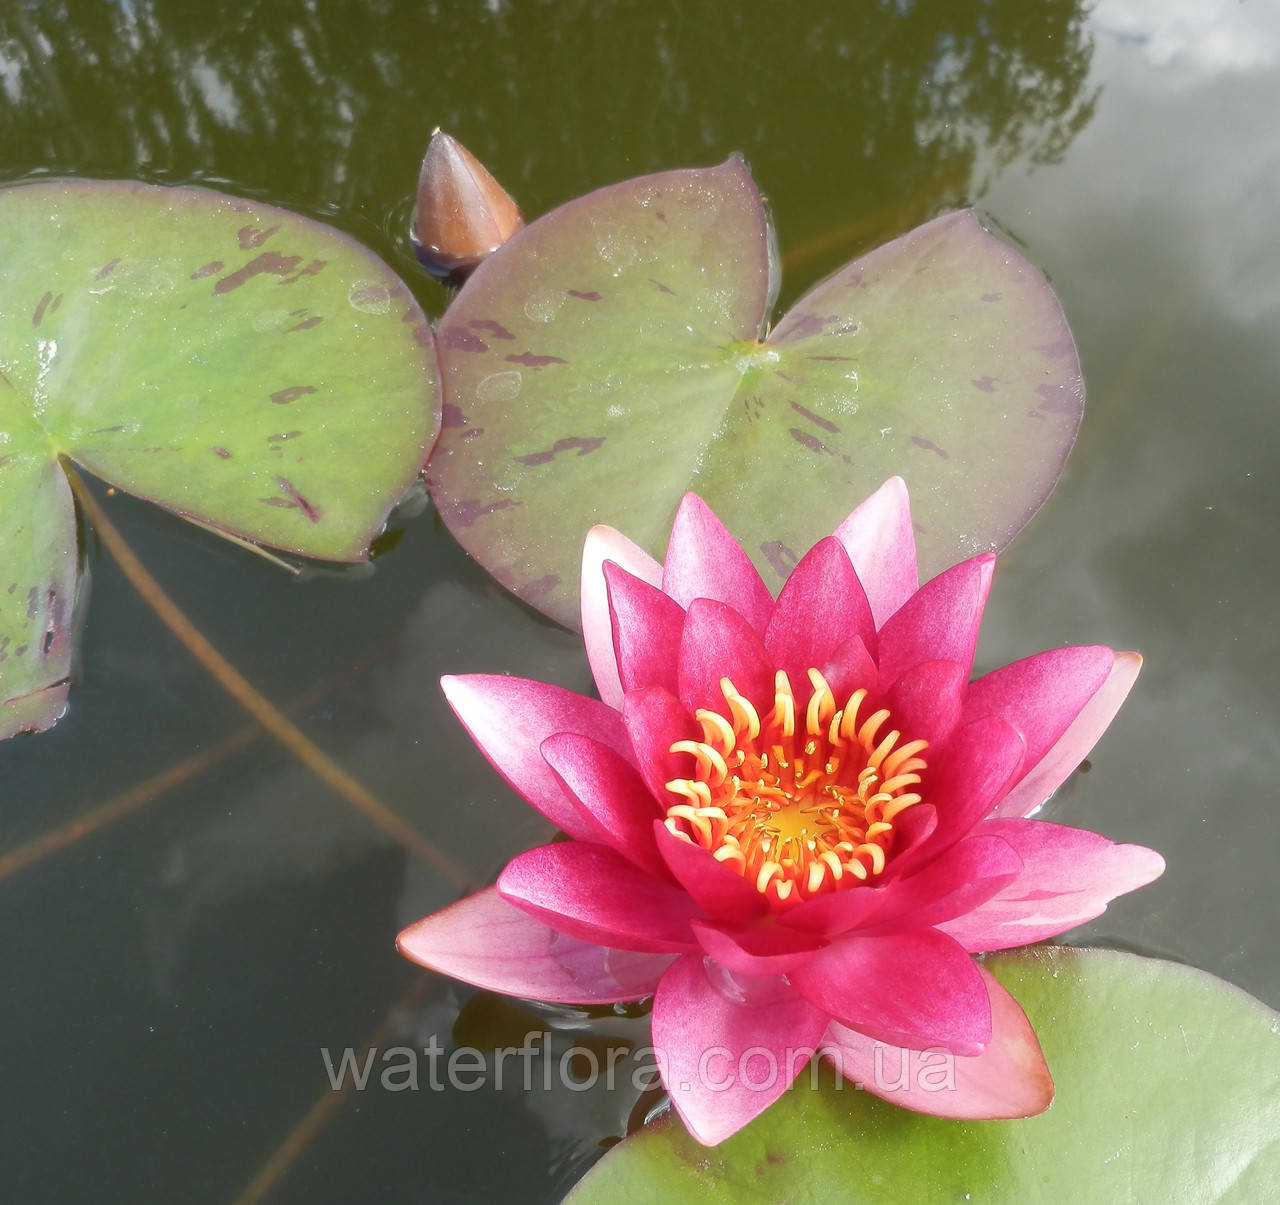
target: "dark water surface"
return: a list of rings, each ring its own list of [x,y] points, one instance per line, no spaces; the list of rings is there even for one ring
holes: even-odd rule
[[[445,295],[418,273],[402,234],[424,141],[438,123],[468,143],[532,214],[623,176],[745,153],[773,207],[787,268],[782,304],[853,255],[949,207],[973,202],[1052,277],[1078,338],[1091,400],[1063,486],[1000,563],[979,656],[983,669],[1068,641],[1140,648],[1149,659],[1140,685],[1094,757],[1045,814],[1162,850],[1168,874],[1076,936],[1185,959],[1280,1005],[1276,918],[1280,897],[1279,535],[1280,290],[1274,238],[1280,186],[1280,15],[1274,5],[1213,0],[1104,0],[1093,10],[1056,0],[890,0],[844,5],[837,16],[766,3],[319,3],[0,0],[0,179],[40,172],[203,182],[321,216],[369,243],[438,315]],[[50,735],[0,745],[0,855],[120,799],[175,766],[182,780],[141,788],[150,803],[0,880],[1,1201],[207,1203],[556,1201],[624,1126],[634,1093],[496,1090],[416,1091],[331,1094],[320,1050],[379,1043],[511,1046],[551,1021],[575,1034],[573,1016],[534,1017],[408,966],[392,949],[397,930],[457,894],[266,738],[223,749],[248,720],[170,637],[91,537],[92,598],[70,713]],[[207,636],[327,752],[480,882],[545,833],[539,820],[491,773],[445,708],[435,681],[442,672],[503,670],[586,688],[580,643],[511,599],[463,556],[430,512],[402,520],[403,538],[368,577],[319,573],[306,582],[119,494],[104,501],[126,538]],[[637,1023],[620,1017],[602,1030],[643,1042]]]

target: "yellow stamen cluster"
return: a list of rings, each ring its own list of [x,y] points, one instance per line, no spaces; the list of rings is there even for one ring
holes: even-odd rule
[[[671,752],[693,756],[694,774],[665,784],[680,801],[667,809],[666,827],[673,835],[698,845],[751,882],[777,912],[808,899],[868,882],[883,871],[894,840],[894,818],[920,801],[923,739],[899,744],[901,732],[887,729],[891,713],[883,708],[861,716],[868,692],[857,689],[841,707],[820,671],[808,669],[811,691],[807,706],[799,707],[786,672],[776,672],[774,706],[765,719],[726,677],[720,683],[728,715],[701,708],[695,714],[703,733],[702,741],[682,740],[671,746]]]

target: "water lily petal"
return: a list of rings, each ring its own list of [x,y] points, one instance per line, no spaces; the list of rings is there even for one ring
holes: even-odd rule
[[[914,1050],[940,1045],[958,1055],[978,1055],[991,1037],[991,1016],[986,987],[975,963],[957,942],[932,928],[883,936],[850,935],[830,944],[788,975],[791,982],[814,1006],[848,1026],[874,1038]]]
[[[1158,853],[1141,846],[1115,843],[1096,833],[1045,822],[1029,820],[992,820],[980,825],[979,834],[998,836],[1018,852],[1023,862],[1022,870],[1001,892],[972,910],[938,926],[971,952],[1005,949],[1050,938],[1100,915],[1112,899],[1153,881],[1164,871],[1164,861]]]
[[[694,920],[692,926],[695,936],[709,956],[734,975],[765,976],[784,974],[800,965],[825,944],[822,938],[774,925],[737,926],[719,922]]]
[[[584,942],[546,926],[502,898],[491,886],[405,928],[396,941],[400,952],[417,963],[487,990],[548,1002],[589,1003],[638,1000],[652,994],[674,957],[614,949]]]
[[[860,637],[866,648],[875,651],[876,631],[868,601],[843,545],[832,537],[820,541],[801,559],[782,589],[765,636],[765,645],[773,666],[786,671],[794,685],[805,684],[808,668],[821,666],[841,644],[852,637]]]
[[[542,758],[540,746],[547,737],[561,731],[577,732],[625,753],[630,745],[619,714],[604,704],[553,685],[508,676],[476,675],[442,677],[441,684],[447,699],[471,736],[505,780],[545,817],[571,836],[593,839],[595,829],[583,823],[577,803]]]
[[[1020,733],[1005,720],[989,715],[955,730],[941,758],[927,767],[924,791],[937,816],[937,825],[927,839],[908,849],[899,846],[884,877],[893,878],[916,872],[924,862],[937,857],[989,815],[1022,765],[1025,745]],[[917,805],[901,815],[905,820],[922,805]]]
[[[677,689],[677,667],[681,635],[686,618],[684,609],[661,590],[627,573],[612,563],[605,563],[604,570],[613,624],[613,637],[619,675],[624,692],[658,685],[674,693]]]
[[[853,511],[833,534],[845,547],[869,600],[877,627],[881,627],[918,588],[917,559],[906,485],[900,477],[890,479]]]
[[[969,686],[961,718],[961,723],[986,715],[998,715],[1012,723],[1022,734],[1027,745],[1024,775],[1038,764],[1107,680],[1116,659],[1113,650],[1102,646],[1055,648],[1010,664],[984,675]]]
[[[633,576],[654,586],[659,586],[662,578],[662,566],[637,545],[612,527],[597,525],[588,531],[583,550],[581,591],[581,621],[587,657],[602,701],[613,708],[621,705],[622,691],[616,664],[612,624],[602,566],[607,561],[612,561]]]
[[[723,678],[730,679],[737,691],[760,706],[767,699],[771,704],[774,693],[774,675],[762,639],[746,619],[730,606],[709,599],[695,599],[689,605],[681,640],[679,658],[679,696],[691,715],[698,708],[706,708],[724,714],[726,706],[720,684]]]
[[[1032,1116],[1043,1111],[1053,1100],[1054,1086],[1036,1037],[1021,1007],[985,968],[978,967],[990,999],[993,1035],[981,1054],[971,1057],[955,1056],[942,1049],[908,1050],[883,1043],[833,1021],[823,1039],[828,1058],[846,1078],[885,1100],[916,1112],[960,1120],[1014,1119]]]
[[[622,717],[628,736],[635,764],[645,784],[663,809],[678,801],[664,786],[673,779],[687,777],[689,768],[689,756],[670,753],[671,745],[686,739],[700,739],[701,732],[687,708],[673,695],[658,687],[626,694],[623,702]]]
[[[810,900],[782,916],[782,925],[832,937],[855,930],[865,934],[881,934],[888,931],[934,926],[968,912],[997,894],[1017,877],[1023,861],[1006,841],[980,827],[979,834],[966,837],[915,874],[891,880],[883,886],[862,886]]]
[[[1027,816],[1040,807],[1085,758],[1111,722],[1135,682],[1142,664],[1142,657],[1134,652],[1119,652],[1104,683],[1084,706],[1059,739],[1014,786],[995,811],[995,815],[1003,817]]]
[[[769,910],[764,897],[737,872],[719,862],[706,850],[674,835],[666,829],[662,822],[655,822],[653,829],[655,844],[670,871],[700,907],[714,916],[740,923],[762,916]]]
[[[688,923],[701,912],[683,890],[642,871],[611,848],[587,842],[559,842],[526,851],[512,860],[499,876],[496,887],[504,899],[553,928],[589,942],[645,952],[684,952],[698,948]]]
[[[952,567],[925,584],[900,607],[880,630],[879,659],[881,685],[888,689],[907,669],[928,660],[951,660],[963,666],[967,677],[971,667],[979,628],[994,569],[995,557],[991,554],[981,554]]]
[[[582,816],[596,827],[595,841],[612,846],[626,858],[658,878],[667,878],[668,872],[654,845],[652,826],[661,811],[632,763],[605,745],[574,733],[558,733],[542,743],[541,750],[545,760],[569,790]]]
[[[954,730],[960,717],[968,680],[968,667],[954,661],[934,660],[922,662],[903,673],[886,693],[885,704],[891,710],[891,725],[902,732],[904,740],[927,739],[930,747],[925,753],[926,758],[938,756],[942,746]]]
[[[876,694],[879,682],[879,670],[861,637],[855,635],[839,645],[819,667],[837,699],[843,704],[851,694],[860,689],[865,689],[872,695]]]
[[[686,957],[677,961],[665,974],[655,997],[652,1020],[653,1041],[663,1082],[677,1111],[693,1136],[706,1145],[715,1145],[740,1129],[777,1099],[806,1064],[826,1028],[826,1017],[789,989],[782,979],[734,979],[701,958]]]
[[[685,495],[675,516],[663,570],[662,589],[686,609],[694,599],[702,598],[721,602],[737,610],[762,637],[773,611],[773,599],[750,559],[703,500],[692,493]]]

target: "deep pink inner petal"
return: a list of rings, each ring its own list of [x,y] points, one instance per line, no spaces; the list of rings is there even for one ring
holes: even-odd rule
[[[716,1145],[752,1120],[781,1095],[813,1054],[826,1027],[826,1017],[791,990],[781,978],[736,978],[704,958],[687,957],[679,959],[665,974],[654,1001],[652,1031],[660,1072],[673,1104],[693,1136],[706,1145]]]
[[[602,1003],[640,999],[655,992],[661,975],[673,961],[673,956],[613,949],[586,942],[548,927],[502,898],[491,886],[411,925],[400,934],[397,943],[401,953],[417,963],[485,989],[531,999],[567,1003]]]
[[[885,936],[850,935],[831,944],[789,974],[790,981],[816,1008],[869,1036],[914,1049],[942,1046],[956,1054],[977,1055],[991,1037],[991,1016],[986,987],[971,957],[955,941],[931,928]]]
[[[855,691],[865,688],[872,697],[877,694],[879,679],[878,669],[860,636],[853,636],[843,642],[833,650],[826,660],[818,666],[837,699],[843,702]]]
[[[937,816],[937,824],[930,836],[910,849],[896,852],[885,877],[899,877],[919,870],[924,863],[937,857],[991,813],[1021,766],[1025,747],[1021,735],[1007,721],[994,717],[985,717],[956,730],[947,745],[944,756],[929,765],[925,793]]]
[[[764,636],[773,608],[773,599],[750,559],[703,500],[693,494],[686,494],[675,517],[663,570],[662,589],[685,608],[698,598],[719,601],[737,610],[760,636]]]
[[[922,662],[903,673],[886,693],[885,702],[892,714],[894,723],[909,739],[924,739],[929,741],[929,748],[924,755],[928,759],[936,759],[957,724],[965,696],[968,674],[967,667],[954,661],[933,660]]]
[[[852,637],[860,637],[865,647],[874,652],[876,645],[876,633],[868,600],[840,541],[828,536],[812,548],[796,566],[781,591],[765,636],[765,645],[773,668],[785,670],[793,683],[804,683],[808,669],[822,666],[837,648]]]
[[[696,709],[703,708],[723,714],[726,704],[720,684],[727,677],[739,693],[759,704],[774,694],[774,673],[761,638],[749,623],[734,609],[722,603],[706,599],[695,599],[689,605],[679,651],[679,696],[691,717]]]
[[[712,921],[692,921],[692,927],[696,937],[710,957],[735,975],[764,976],[783,974],[801,965],[825,944],[821,938],[774,924],[744,926]]]
[[[619,676],[624,692],[655,686],[675,693],[678,689],[677,670],[680,642],[686,616],[683,608],[659,589],[636,578],[611,563],[605,563],[603,570],[607,584]]]
[[[677,800],[666,789],[665,783],[687,775],[689,756],[670,753],[671,746],[679,741],[698,738],[702,734],[690,711],[673,695],[660,688],[647,688],[626,695],[623,702],[622,717],[628,735],[634,762],[644,782],[662,810]]]
[[[656,952],[681,952],[698,948],[688,922],[702,913],[685,891],[642,871],[611,848],[586,842],[570,841],[538,847],[513,858],[498,878],[497,887],[502,897],[549,926],[581,939],[622,949]]]
[[[881,685],[888,689],[904,672],[925,661],[950,660],[963,666],[966,677],[970,671],[983,609],[990,586],[995,560],[993,554],[981,554],[950,568],[921,587],[883,626],[880,632],[879,663]]]
[[[655,844],[670,871],[702,908],[714,916],[742,924],[769,911],[765,899],[750,883],[734,870],[717,861],[710,852],[674,835],[660,822],[655,822],[653,828]]]
[[[916,551],[906,486],[900,477],[890,479],[856,509],[836,530],[834,535],[843,545],[866,592],[878,628],[882,627],[916,590],[918,585]]]
[[[667,878],[668,872],[654,845],[652,827],[661,810],[633,765],[609,747],[576,734],[560,732],[542,744],[543,756],[571,793],[584,818],[595,823],[598,842],[610,845],[641,868],[661,878]]]
[[[960,1120],[1012,1119],[1032,1116],[1045,1110],[1053,1099],[1054,1086],[1034,1032],[1018,1004],[985,968],[978,967],[988,992],[992,1018],[992,1037],[981,1054],[973,1057],[958,1056],[941,1049],[909,1050],[887,1044],[832,1021],[823,1040],[827,1058],[845,1077],[883,1099],[916,1112]]]

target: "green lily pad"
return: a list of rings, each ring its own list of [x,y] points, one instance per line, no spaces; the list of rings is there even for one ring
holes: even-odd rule
[[[937,571],[966,554],[1004,546],[1043,502],[1060,474],[1082,416],[1083,392],[1075,346],[1057,300],[1041,274],[966,211],[941,217],[852,263],[807,294],[765,335],[777,281],[772,236],[759,192],[744,163],[735,157],[718,167],[656,174],[614,185],[562,206],[525,228],[480,266],[450,307],[437,330],[444,384],[444,427],[427,473],[439,512],[464,547],[517,595],[563,623],[575,624],[582,536],[593,523],[609,522],[660,556],[679,498],[694,489],[714,507],[776,589],[800,555],[888,477],[900,473],[910,485],[924,571]]]
[[[796,1086],[752,1124],[714,1150],[701,1147],[670,1114],[623,1142],[605,1157],[566,1198],[566,1205],[638,1205],[654,1201],[822,1203],[837,1200],[855,1205],[972,1201],[1024,1205],[1036,1202],[1255,1202],[1271,1199],[1280,1177],[1280,1016],[1232,985],[1192,968],[1119,952],[1045,947],[989,956],[985,964],[1021,1003],[1038,1034],[1058,1091],[1048,1112],[1028,1120],[963,1123],[911,1114],[823,1073],[816,1090],[803,1072]]]
[[[69,626],[78,576],[74,505],[58,458],[65,457],[119,487],[221,531],[306,556],[341,561],[362,560],[392,506],[420,471],[438,428],[439,388],[430,326],[402,281],[370,251],[327,225],[273,207],[196,188],[167,188],[130,182],[77,180],[26,184],[0,190],[0,225],[9,235],[0,268],[0,737],[50,726],[64,710],[71,641]]]

